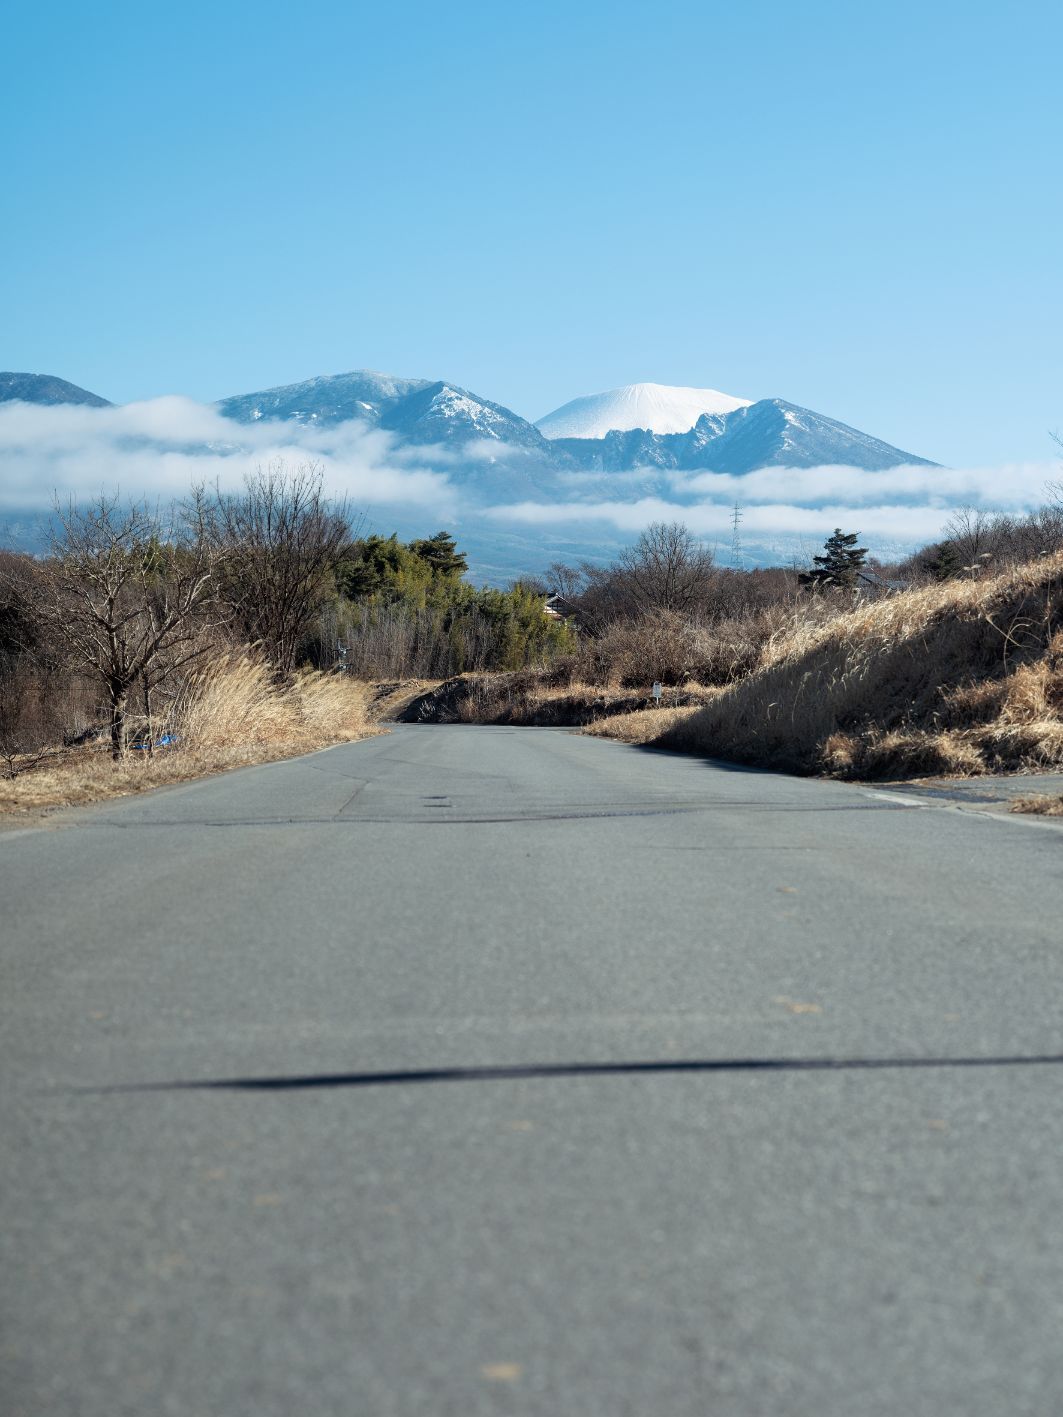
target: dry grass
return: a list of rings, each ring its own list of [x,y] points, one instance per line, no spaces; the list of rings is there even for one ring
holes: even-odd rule
[[[327,742],[362,736],[367,726],[368,687],[345,676],[306,672],[296,675],[289,684],[277,684],[265,662],[249,654],[227,657],[191,679],[177,707],[177,732],[184,742],[199,749],[225,747],[241,743],[262,745],[281,744],[311,749]]]
[[[641,745],[653,742],[698,711],[697,705],[675,708],[646,709],[599,718],[586,725],[582,731],[589,735],[612,739],[635,745]]]
[[[1063,817],[1063,794],[1057,796],[1041,794],[1034,794],[1013,801],[1009,810],[1014,813],[1043,815]]]
[[[571,681],[564,675],[557,676],[551,671],[524,670],[507,673],[465,675],[446,681],[404,705],[401,720],[422,722],[580,727],[616,715],[625,715],[649,707],[653,703],[646,690]],[[666,691],[665,701],[672,708],[706,703],[715,690],[696,683]]]
[[[346,677],[309,673],[300,674],[288,685],[277,685],[263,661],[248,655],[226,656],[188,681],[179,697],[171,725],[178,739],[177,746],[157,749],[154,754],[131,750],[119,764],[111,761],[108,747],[97,745],[55,750],[12,780],[0,781],[0,812],[17,813],[79,804],[138,792],[240,766],[291,756],[376,733],[368,718],[369,687]]]
[[[407,679],[397,681],[377,682],[372,684],[369,711],[371,719],[380,722],[399,721],[405,712],[415,700],[438,688],[445,681],[437,679]]]
[[[796,622],[768,642],[752,675],[722,690],[706,708],[664,731],[658,741],[665,746],[799,771],[871,778],[1046,769],[1063,763],[1063,569],[1063,552],[982,581],[958,581],[909,591],[866,604],[821,621]]]

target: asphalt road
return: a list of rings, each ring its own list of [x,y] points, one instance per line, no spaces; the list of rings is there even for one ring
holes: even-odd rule
[[[65,816],[62,826],[0,835],[1,1365],[5,1417],[476,1417],[479,1413],[561,1417],[1056,1417],[1063,1401],[1063,830],[1025,818],[991,817],[847,786],[741,771],[547,730],[403,726],[389,736]]]

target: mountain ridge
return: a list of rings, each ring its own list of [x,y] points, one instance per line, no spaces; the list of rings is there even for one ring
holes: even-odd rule
[[[519,481],[539,464],[545,472],[707,471],[741,475],[761,467],[843,465],[873,472],[903,465],[936,466],[932,461],[907,452],[837,420],[778,398],[744,401],[712,391],[653,385],[624,386],[644,399],[648,389],[672,417],[693,409],[687,395],[716,398],[736,406],[702,413],[686,431],[661,433],[642,428],[611,429],[600,437],[545,437],[540,427],[503,406],[448,381],[400,377],[371,370],[356,370],[224,398],[214,405],[222,415],[239,424],[274,421],[326,427],[355,419],[388,432],[406,445],[469,448],[473,463],[490,457],[493,443],[525,460]],[[0,401],[16,399],[49,406],[66,403],[112,408],[107,400],[55,376],[0,372]]]
[[[624,471],[640,467],[688,471],[715,471],[739,474],[765,466],[807,467],[835,463],[873,471],[904,465],[937,465],[836,420],[778,398],[743,401],[713,390],[678,389],[679,394],[711,395],[736,406],[702,414],[686,432],[657,433],[643,428],[611,429],[601,437],[545,437],[541,427],[552,415],[535,424],[506,408],[449,382],[402,379],[363,369],[219,401],[218,409],[238,421],[253,421],[268,407],[279,417],[303,422],[332,423],[359,417],[417,444],[447,444],[491,440],[539,457],[559,469],[605,472]],[[670,386],[633,384],[625,389],[667,391]]]
[[[95,407],[113,407],[110,401],[92,392],[56,376],[12,371],[0,371],[0,402],[20,401],[46,406],[56,406],[65,404]]]
[[[685,471],[706,471],[741,475],[767,466],[809,467],[834,464],[875,472],[902,465],[937,466],[930,460],[914,455],[833,419],[777,398],[761,400],[722,415],[702,415],[687,433],[657,435],[643,430],[612,431],[600,439],[556,439],[559,449],[586,471],[619,472],[638,467]]]

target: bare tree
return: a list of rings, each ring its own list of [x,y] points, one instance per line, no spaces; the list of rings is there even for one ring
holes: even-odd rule
[[[202,536],[202,502],[197,496],[164,519],[142,502],[122,506],[116,497],[101,496],[83,508],[72,501],[66,508],[57,507],[50,555],[39,564],[33,579],[35,610],[68,667],[96,681],[105,691],[109,707],[112,755],[116,760],[125,753],[130,693],[138,680],[157,684],[205,651],[196,619],[215,589],[216,557]]]
[[[642,610],[691,611],[707,601],[715,570],[713,552],[696,539],[686,526],[678,522],[653,524],[642,533],[634,546],[624,550],[617,560],[637,607]]]
[[[969,575],[976,575],[985,570],[987,563],[993,560],[1001,549],[1006,531],[1006,519],[999,513],[968,505],[958,508],[949,519],[944,528],[946,537],[954,545],[961,560],[962,570]]]
[[[217,490],[209,501],[209,540],[225,560],[223,594],[241,631],[251,643],[260,643],[276,669],[283,674],[292,672],[301,643],[311,634],[322,606],[333,592],[333,571],[351,541],[350,513],[346,501],[334,503],[323,493],[323,466],[310,462],[291,469],[278,460],[246,477],[243,491],[230,495]]]
[[[549,568],[545,580],[548,593],[556,595],[570,604],[575,604],[587,588],[587,576],[585,570],[560,561],[554,561]]]

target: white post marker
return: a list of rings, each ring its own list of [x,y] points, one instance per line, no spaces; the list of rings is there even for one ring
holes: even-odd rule
[[[656,702],[659,704],[662,696],[663,690],[662,684],[658,681],[654,681],[652,688],[652,694]]]

